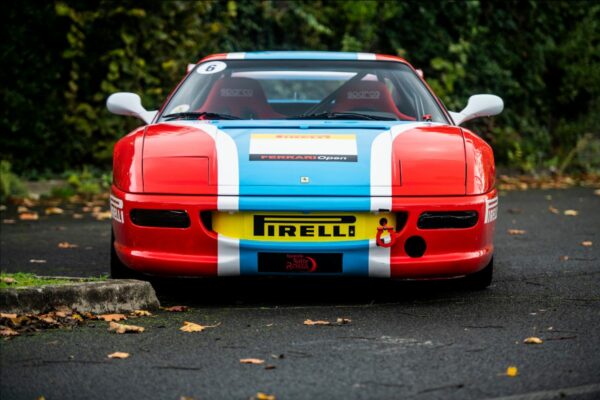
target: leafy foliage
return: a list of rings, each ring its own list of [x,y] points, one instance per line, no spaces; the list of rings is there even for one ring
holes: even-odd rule
[[[499,161],[531,171],[541,167],[597,169],[600,117],[600,5],[589,1],[540,2],[533,0],[497,2],[413,2],[357,1],[329,2],[308,0],[296,1],[125,1],[121,2],[64,0],[53,3],[10,2],[5,5],[5,18],[1,28],[4,41],[0,55],[3,66],[0,79],[2,85],[0,127],[4,136],[1,157],[11,161],[17,171],[31,176],[46,170],[61,171],[88,164],[108,168],[114,142],[137,124],[134,120],[110,115],[103,106],[108,95],[116,91],[139,92],[147,109],[157,108],[184,73],[186,64],[210,53],[261,50],[325,50],[368,51],[400,55],[424,70],[426,79],[450,109],[461,109],[471,93],[496,93],[505,99],[506,111],[501,117],[473,122],[468,126],[481,133],[493,144]],[[589,146],[578,146],[584,135]]]

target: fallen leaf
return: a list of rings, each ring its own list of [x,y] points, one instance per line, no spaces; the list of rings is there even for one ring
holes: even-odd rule
[[[83,217],[83,214],[75,213],[72,215],[73,219],[83,219],[84,215]]]
[[[16,220],[14,219],[3,219],[3,223],[6,224],[15,224],[16,222]]]
[[[0,313],[0,318],[9,318],[7,319],[17,318],[17,314],[15,313]]]
[[[32,199],[28,198],[24,198],[23,200],[22,198],[21,204],[26,207],[32,207],[36,205],[36,202]]]
[[[95,219],[99,221],[110,219],[112,218],[112,214],[111,211],[105,211],[103,212],[99,212],[94,214]]]
[[[343,318],[337,318],[336,322],[339,324],[347,324],[352,322],[352,320],[351,319]]]
[[[283,359],[285,357],[284,354],[271,354],[271,357],[275,359]]]
[[[67,242],[60,242],[58,245],[58,247],[62,249],[77,248],[78,246],[78,245]]]
[[[560,259],[561,261],[565,261],[569,260],[569,256],[565,255],[563,256],[561,256]]]
[[[12,284],[16,283],[16,280],[14,278],[10,277],[2,277],[1,279],[0,277],[0,281],[7,284]]]
[[[139,317],[147,316],[151,316],[152,315],[149,311],[143,310],[134,310],[132,314]]]
[[[270,395],[262,392],[257,392],[257,393],[254,397],[253,395],[253,399],[258,400],[276,400],[276,398],[274,395]]]
[[[517,229],[508,229],[508,234],[511,235],[523,235],[527,232],[525,230]]]
[[[30,212],[29,208],[28,208],[24,206],[18,206],[17,211],[17,213],[22,214],[20,213],[25,213]]]
[[[15,336],[19,335],[19,333],[11,328],[10,327],[6,327],[1,329],[0,330],[0,336],[5,337]]]
[[[510,377],[514,377],[518,375],[518,370],[516,366],[509,366],[506,371],[506,375]]]
[[[556,208],[551,205],[548,207],[548,211],[554,214],[558,214],[560,213],[559,209]]]
[[[578,211],[577,210],[569,209],[567,210],[565,210],[564,213],[565,216],[576,216],[578,215]]]
[[[123,314],[105,314],[101,315],[98,315],[98,319],[101,319],[108,322],[115,321],[125,320],[127,319],[125,315]]]
[[[308,319],[304,321],[304,325],[314,326],[315,325],[330,325],[331,323],[329,321],[319,320],[314,321],[309,319]]]
[[[64,210],[58,207],[49,207],[45,209],[46,216],[47,215],[60,215],[64,213]]]
[[[600,196],[600,189],[596,189],[594,192],[595,195]]]
[[[511,214],[521,214],[522,212],[522,210],[518,208],[509,208],[507,211]]]
[[[208,325],[206,326],[194,323],[188,321],[184,321],[184,325],[180,328],[181,331],[186,332],[201,332],[206,329],[209,328],[214,328],[220,325],[220,323],[218,323],[214,325]]]
[[[30,221],[34,221],[39,219],[39,216],[37,212],[27,212],[19,214],[19,219],[22,220]]]
[[[83,212],[90,212],[92,211],[92,207],[88,206],[84,206],[82,209]]]
[[[81,315],[77,314],[74,314],[70,317],[73,319],[79,321],[83,321],[83,317]]]
[[[581,242],[581,245],[585,247],[591,247],[593,243],[591,242],[593,241],[585,241]]]
[[[276,369],[276,366],[275,365],[271,365],[269,364],[264,367],[265,370],[269,370]]]
[[[524,338],[523,343],[528,344],[542,344],[543,342],[543,340],[537,337],[529,337],[525,339]]]
[[[138,326],[121,324],[114,322],[110,322],[108,331],[114,331],[118,334],[131,333],[139,333],[144,332],[145,328],[143,327]]]
[[[32,263],[46,263],[47,261],[43,259],[30,259],[29,262]]]
[[[188,310],[188,307],[186,306],[177,305],[177,306],[166,307],[162,307],[163,310],[170,312],[184,312]]]
[[[251,358],[248,358],[244,359],[240,359],[240,363],[245,364],[250,364],[259,365],[264,363],[265,361],[261,359]]]
[[[7,208],[4,204],[0,204],[0,211],[5,211]]]
[[[108,355],[108,358],[115,359],[125,359],[129,357],[130,355],[129,353],[123,352],[115,352],[113,353]]]

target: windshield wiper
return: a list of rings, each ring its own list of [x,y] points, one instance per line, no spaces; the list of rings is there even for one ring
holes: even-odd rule
[[[226,114],[217,113],[211,112],[180,112],[178,113],[174,113],[166,115],[161,117],[169,121],[179,119],[198,119],[201,117],[205,117],[205,119],[226,120],[238,120],[242,118]]]
[[[286,119],[340,119],[349,120],[353,119],[366,120],[383,120],[392,121],[397,119],[395,118],[387,117],[368,114],[352,112],[321,112],[323,113],[307,114],[303,114],[296,116],[289,117]]]

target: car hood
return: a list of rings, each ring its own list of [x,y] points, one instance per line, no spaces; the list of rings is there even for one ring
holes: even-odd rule
[[[291,196],[366,196],[465,195],[465,158],[463,132],[457,127],[426,122],[348,121],[221,121],[217,123],[207,123],[203,121],[172,122],[150,125],[145,133],[143,156],[144,191],[158,193]]]

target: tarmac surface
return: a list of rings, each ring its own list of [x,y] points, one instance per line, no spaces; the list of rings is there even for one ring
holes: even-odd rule
[[[590,189],[512,191],[501,197],[496,235],[495,278],[491,287],[478,293],[461,290],[452,282],[403,282],[360,280],[267,279],[259,280],[170,280],[155,284],[162,305],[186,305],[192,308],[184,313],[157,312],[154,316],[126,322],[146,327],[145,333],[120,335],[107,332],[107,322],[93,321],[69,331],[57,329],[0,341],[0,399],[65,399],[142,398],[247,399],[262,391],[281,399],[478,399],[487,398],[516,399],[600,399],[600,198]],[[110,225],[87,216],[78,221],[67,215],[43,217],[38,221],[1,225],[1,267],[3,271],[29,271],[44,275],[95,276],[108,273]],[[338,317],[352,320],[347,325],[305,326],[304,319],[335,321]],[[219,326],[195,333],[180,332],[183,321]],[[127,360],[107,359],[107,355],[118,350],[132,354]],[[544,340],[543,344],[527,345],[522,340],[533,335]],[[262,365],[240,364],[242,358],[265,359]],[[58,249],[62,241],[78,244],[78,248]],[[518,367],[516,377],[506,376],[508,366]],[[2,219],[14,218],[14,209],[2,212]],[[523,235],[509,235],[508,229],[526,230]],[[579,212],[577,216],[563,215],[568,208]],[[559,215],[549,211],[549,205],[559,210]],[[583,241],[592,241],[592,246],[582,246]]]

